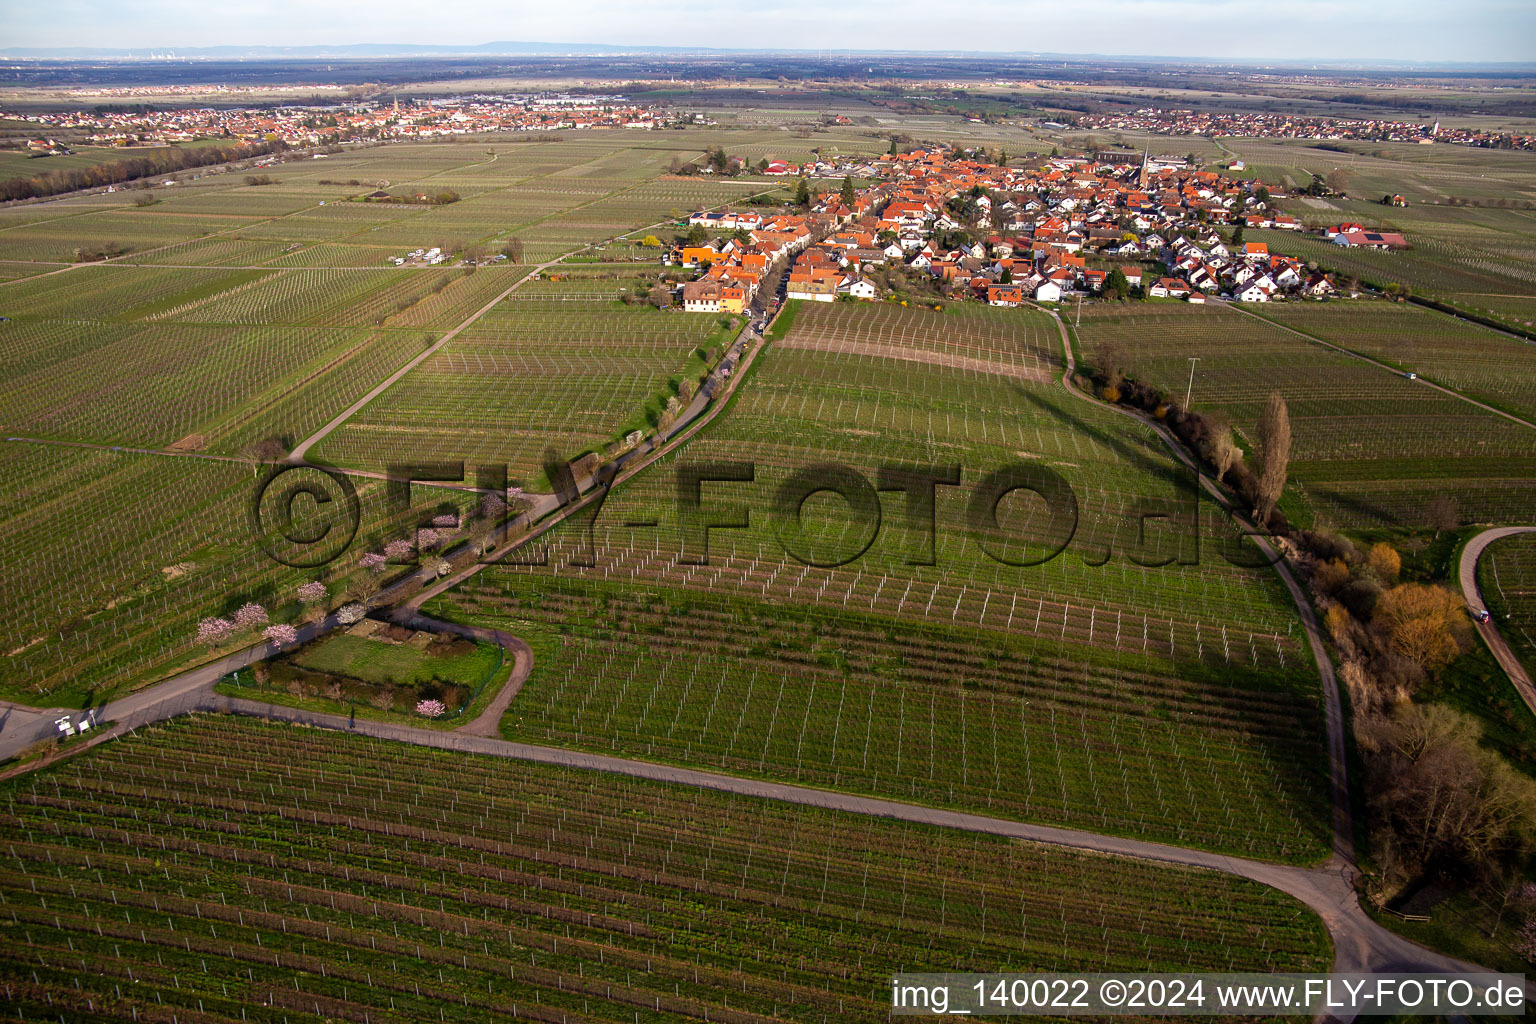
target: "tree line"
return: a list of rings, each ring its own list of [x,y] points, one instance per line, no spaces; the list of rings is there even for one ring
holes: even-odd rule
[[[63,168],[32,176],[19,176],[0,182],[0,197],[7,201],[52,196],[80,190],[124,183],[199,167],[232,162],[285,151],[288,147],[284,141],[274,139],[230,145],[212,145],[193,148],[167,148],[83,168]]]

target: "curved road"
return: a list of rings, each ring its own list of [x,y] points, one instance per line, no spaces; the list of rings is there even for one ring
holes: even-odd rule
[[[1487,529],[1474,536],[1463,549],[1458,568],[1460,586],[1467,604],[1476,609],[1487,609],[1487,603],[1483,599],[1476,580],[1476,566],[1484,550],[1494,541],[1509,536],[1536,532],[1536,526],[1509,526]],[[1475,622],[1477,630],[1531,712],[1536,716],[1536,688],[1529,673],[1507,644],[1494,622]]]

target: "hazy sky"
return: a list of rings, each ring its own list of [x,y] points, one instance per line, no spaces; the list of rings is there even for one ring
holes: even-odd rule
[[[825,49],[945,49],[1190,56],[1251,59],[1536,61],[1536,3],[1531,0],[1123,0],[975,0],[961,4],[923,0],[772,0],[756,3],[725,0],[539,0],[459,0],[438,5],[402,0],[53,0],[0,0],[0,46],[81,46],[165,48],[232,44],[477,43],[501,40]]]

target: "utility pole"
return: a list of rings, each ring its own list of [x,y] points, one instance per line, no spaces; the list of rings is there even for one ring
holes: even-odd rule
[[[1188,357],[1190,368],[1189,380],[1187,388],[1185,407],[1186,411],[1189,409],[1192,392],[1193,375],[1195,370],[1195,364],[1203,357]]]
[[[1080,327],[1082,300],[1082,295],[1080,292],[1077,297],[1077,305],[1076,318],[1074,327]]]

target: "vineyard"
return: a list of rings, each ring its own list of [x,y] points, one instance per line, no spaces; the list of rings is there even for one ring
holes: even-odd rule
[[[840,612],[766,601],[756,595],[642,587],[627,580],[548,578],[517,570],[493,570],[439,600],[435,613],[542,637],[533,675],[502,722],[504,737],[750,775],[1291,862],[1309,862],[1327,851],[1320,708],[1313,694],[1275,679],[1129,652],[1095,650],[1062,635],[1021,638],[967,623],[923,621],[920,602],[903,618],[875,613],[861,600]],[[1032,602],[1020,617],[1033,621],[1039,606]]]
[[[1453,482],[1464,521],[1528,522],[1536,505],[1536,440],[1530,430],[1398,374],[1336,352],[1233,310],[1172,304],[1097,304],[1085,307],[1078,333],[1084,358],[1091,363],[1107,343],[1123,352],[1130,373],[1182,395],[1188,383],[1191,357],[1200,357],[1193,378],[1193,408],[1222,411],[1249,441],[1268,393],[1278,390],[1287,400],[1294,434],[1289,478],[1319,524],[1370,526],[1424,526],[1429,501]],[[1278,313],[1277,318],[1339,316],[1360,325],[1358,318],[1377,316],[1374,304],[1333,314],[1331,305],[1322,312]],[[1392,313],[1383,311],[1384,333],[1393,330]]]
[[[300,613],[293,593],[301,583],[318,579],[336,596],[345,590],[356,567],[357,549],[403,530],[404,519],[387,511],[380,483],[358,480],[361,521],[352,555],[318,570],[292,569],[271,560],[252,536],[248,506],[256,484],[250,467],[241,463],[13,442],[0,446],[0,551],[13,576],[0,597],[0,696],[29,703],[78,704],[88,694],[105,694],[208,654],[193,641],[200,618],[232,612],[247,600],[262,603],[282,622]]]
[[[1494,541],[1485,551],[1478,565],[1478,585],[1499,630],[1511,649],[1536,678],[1536,534],[1519,534]]]
[[[760,358],[725,414],[685,447],[611,495],[594,522],[569,522],[518,560],[548,563],[487,571],[444,599],[440,614],[569,631],[574,639],[542,656],[506,727],[514,736],[836,786],[1242,852],[1305,860],[1323,851],[1319,693],[1291,606],[1271,570],[1230,564],[1242,553],[1217,509],[1203,508],[1197,542],[1188,529],[1188,487],[1151,431],[1065,394],[1052,371],[1054,324],[1038,314],[971,306],[947,312],[833,305],[798,307],[792,329]],[[1026,458],[1057,469],[1075,492],[1081,517],[1066,551],[1035,565],[1013,565],[984,553],[968,522],[964,490],[938,487],[932,532],[905,519],[899,494],[887,497],[873,538],[831,494],[805,502],[797,556],[787,549],[772,495],[789,475],[807,466],[845,464],[873,482],[881,465],[960,462],[966,488],[1000,465]],[[745,508],[748,528],[710,530],[706,566],[699,538],[683,543],[676,476],[683,466],[751,461],[751,483],[707,483],[712,508]],[[1012,498],[980,541],[1039,554],[1033,507]],[[855,666],[836,651],[867,648]],[[840,637],[823,649],[806,631]],[[932,564],[912,564],[931,544]]]
[[[1360,201],[1324,201],[1326,209],[1295,209],[1307,223],[1324,225],[1352,219],[1386,230],[1401,230],[1413,248],[1405,251],[1381,251],[1339,247],[1322,238],[1288,231],[1255,232],[1253,238],[1266,240],[1274,251],[1295,255],[1310,262],[1380,286],[1395,283],[1409,287],[1412,292],[1450,302],[1458,308],[1527,328],[1533,323],[1532,291],[1536,284],[1536,263],[1530,256],[1536,240],[1536,222],[1529,211],[1442,205],[1391,209]]]
[[[1359,301],[1333,301],[1325,303],[1274,303],[1260,313],[1284,325],[1417,374],[1489,404],[1536,421],[1536,347],[1494,331],[1406,303]]]
[[[1050,375],[1055,327],[1039,313],[972,306],[940,313],[883,306],[814,305],[798,309],[793,329],[760,358],[727,412],[681,453],[611,497],[594,531],[605,571],[676,585],[793,593],[786,600],[844,604],[857,592],[881,606],[926,609],[929,615],[1022,631],[1094,637],[1096,643],[1159,651],[1168,656],[1275,667],[1299,661],[1291,608],[1272,572],[1235,566],[1231,528],[1214,508],[1202,508],[1198,535],[1188,514],[1192,484],[1150,430],[1068,395]],[[773,513],[775,491],[805,466],[843,464],[874,484],[882,465],[961,464],[960,486],[935,488],[935,528],[909,521],[899,494],[883,498],[879,529],[856,559],[866,532],[839,497],[818,495],[805,504],[802,560],[789,557]],[[1035,504],[1011,497],[997,505],[998,529],[984,531],[991,556],[972,537],[968,493],[993,470],[1024,459],[1060,472],[1079,507],[1076,529],[1062,554],[1031,566],[1004,563],[1045,557],[1048,538]],[[756,466],[752,484],[711,484],[719,504],[747,504],[751,514],[747,529],[711,531],[708,573],[684,564],[700,555],[697,541],[678,551],[677,474],[681,465],[743,460]],[[1017,610],[1044,602],[1039,630]],[[657,530],[638,534],[627,522],[656,522]]]
[[[152,192],[153,205],[137,206],[128,194],[84,196],[0,211],[0,259],[70,260],[77,246],[130,250],[126,259],[39,275],[62,264],[10,264],[0,287],[0,427],[8,436],[101,446],[102,450],[9,443],[0,456],[7,501],[0,525],[7,565],[24,574],[0,599],[5,662],[0,691],[23,700],[73,701],[147,678],[199,655],[190,643],[196,622],[250,599],[276,600],[308,577],[275,564],[252,544],[245,506],[253,487],[251,468],[239,462],[134,455],[105,447],[145,447],[244,458],[259,445],[293,447],[522,277],[527,266],[400,268],[380,265],[407,245],[504,240],[519,225],[544,233],[529,254],[549,258],[695,206],[763,188],[761,184],[646,180],[679,150],[639,148],[616,138],[564,144],[400,145],[281,167],[274,185],[250,188],[233,176],[213,175]],[[617,285],[543,282],[522,302],[505,304],[376,404],[405,429],[377,433],[366,413],[332,440],[370,465],[434,456],[511,461],[524,476],[536,475],[548,444],[570,456],[653,421],[682,376],[703,371],[703,355],[727,337],[714,321],[619,307]],[[339,181],[353,179],[459,189],[463,201],[440,207],[353,203]],[[364,484],[365,533],[382,529],[378,487]],[[479,433],[456,436],[467,408],[480,415]],[[336,591],[345,585],[350,563],[325,577]]]
[[[659,405],[686,376],[697,379],[709,350],[720,350],[736,333],[719,318],[666,313],[644,306],[627,307],[616,301],[622,282],[613,274],[587,271],[525,285],[353,417],[319,446],[316,453],[341,465],[374,467],[428,459],[464,460],[470,464],[506,463],[511,479],[532,482],[540,473],[547,448],[568,459],[611,442],[628,430],[653,426]],[[637,419],[649,405],[652,420]]]
[[[73,1020],[160,1019],[290,1021],[381,1018],[635,1022],[707,1017],[715,1021],[885,1019],[892,972],[930,970],[1324,970],[1332,955],[1319,921],[1287,897],[1241,879],[578,771],[497,761],[249,721],[205,717],[153,728],[5,787],[0,815],[8,838],[0,878],[9,939],[0,954],[5,1000],[19,1018],[50,1018],[66,1005]]]

